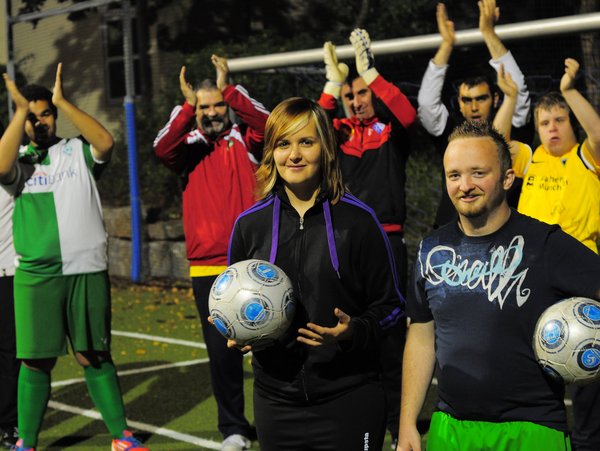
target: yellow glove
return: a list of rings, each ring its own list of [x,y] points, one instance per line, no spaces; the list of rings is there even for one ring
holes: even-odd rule
[[[327,81],[323,90],[324,92],[337,98],[340,96],[341,87],[346,80],[350,68],[344,63],[339,63],[336,54],[335,45],[328,41],[323,46],[326,75]]]

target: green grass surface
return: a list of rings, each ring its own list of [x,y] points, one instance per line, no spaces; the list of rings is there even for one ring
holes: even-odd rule
[[[113,282],[112,353],[118,370],[128,418],[132,430],[152,451],[219,449],[222,437],[218,431],[216,405],[212,392],[206,350],[198,346],[204,341],[191,289],[159,286],[139,286]],[[37,450],[105,451],[110,449],[111,438],[101,420],[89,416],[98,416],[83,381],[83,372],[71,354],[60,358],[52,375],[53,387],[50,405],[45,416]],[[425,433],[434,407],[437,392],[435,384],[429,392],[420,416],[420,428]],[[252,422],[252,371],[249,357],[244,362],[247,418]],[[153,339],[123,337],[124,332],[158,337]],[[183,340],[188,344],[166,343],[163,339]],[[388,433],[383,450],[390,450],[390,438]],[[572,413],[569,405],[567,412],[572,423]],[[259,450],[258,443],[254,441],[252,449]]]
[[[200,325],[191,289],[159,286],[141,286],[113,283],[112,354],[118,370],[128,418],[132,429],[152,451],[218,449],[222,438],[217,428],[216,404],[212,394],[206,351],[202,348],[164,342],[159,339],[132,338],[123,336],[119,332],[135,333],[190,342],[197,345],[203,341]],[[96,412],[83,381],[83,372],[72,355],[60,357],[52,376],[53,387],[50,406],[46,412],[37,450],[109,450],[111,439],[102,421],[85,415],[85,411]],[[252,422],[252,372],[249,357],[244,362],[247,418]],[[155,368],[179,362],[184,363],[181,367]],[[170,432],[183,435],[184,438],[169,436]],[[384,449],[391,449],[388,435]],[[258,443],[254,441],[252,449],[259,450]],[[201,363],[185,364],[201,359]]]
[[[132,430],[152,451],[219,449],[222,438],[217,428],[217,410],[211,388],[207,353],[202,347],[202,333],[191,289],[160,286],[142,286],[113,281],[112,295],[113,303],[112,327],[113,331],[112,354],[120,375],[120,382],[126,406],[127,417]],[[60,357],[52,375],[53,388],[50,404],[45,416],[37,450],[70,450],[89,451],[110,449],[111,438],[88,396],[82,370],[71,355]],[[437,387],[434,383],[430,389],[419,417],[419,430],[426,433],[437,395]],[[252,402],[253,376],[249,357],[244,359],[246,415],[253,422]],[[123,333],[133,333],[156,338],[131,338]],[[569,422],[572,427],[572,408],[568,400],[567,411]],[[383,450],[389,450],[391,441],[388,433]],[[186,342],[181,344],[165,342],[174,339]],[[259,450],[258,443],[254,441],[252,450]]]
[[[112,353],[119,372],[121,385],[126,406],[127,416],[138,436],[153,450],[171,450],[214,449],[221,439],[216,420],[216,406],[211,390],[208,362],[163,369],[151,369],[161,365],[207,359],[207,352],[203,349],[149,339],[131,338],[113,334]],[[191,289],[120,285],[113,286],[113,330],[131,332],[199,343],[203,341]],[[88,450],[109,450],[111,439],[102,421],[64,410],[72,408],[94,411],[84,381],[74,381],[67,385],[53,387],[50,407],[47,411],[37,450],[51,449]],[[74,379],[82,379],[83,373],[71,355],[59,359],[52,378],[54,384]],[[148,432],[146,427],[135,428],[138,423],[166,429],[216,443],[207,448],[174,439],[163,434]],[[245,360],[247,399],[251,401],[252,377],[249,358]],[[252,405],[247,406],[247,416],[252,419]],[[148,372],[135,372],[149,368]]]

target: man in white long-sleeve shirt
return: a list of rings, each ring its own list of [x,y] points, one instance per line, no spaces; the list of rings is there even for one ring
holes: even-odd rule
[[[14,306],[13,285],[15,270],[14,262],[15,254],[12,238],[12,215],[14,207],[14,198],[0,188],[0,447],[9,449],[16,444],[18,438],[17,427],[17,390],[20,362],[16,357],[16,340]],[[0,123],[0,137],[3,129]]]
[[[421,84],[418,96],[418,117],[425,130],[433,137],[435,145],[441,155],[447,144],[447,139],[454,127],[464,120],[471,121],[486,121],[492,119],[500,100],[499,95],[492,81],[483,76],[473,76],[463,80],[459,85],[458,104],[461,115],[454,118],[442,101],[442,91],[448,69],[448,62],[455,43],[454,23],[448,19],[447,12],[444,3],[438,3],[436,13],[438,28],[442,41],[435,55],[428,65]],[[510,51],[503,44],[495,31],[495,24],[499,16],[499,10],[496,6],[496,0],[482,0],[478,2],[480,12],[479,27],[491,57],[490,64],[497,72],[501,64],[519,87],[517,103],[512,120],[513,127],[522,129],[530,120],[530,101],[529,94],[523,75]],[[454,210],[444,188],[434,223],[435,228],[448,222],[454,217]]]

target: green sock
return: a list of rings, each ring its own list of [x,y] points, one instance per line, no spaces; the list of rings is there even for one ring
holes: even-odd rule
[[[25,447],[36,447],[38,436],[51,391],[51,383],[50,374],[39,371],[33,370],[24,365],[21,365],[18,382],[18,424],[19,436],[23,441]]]
[[[90,396],[98,409],[111,435],[115,438],[120,438],[123,432],[127,427],[124,407],[116,370],[113,364],[109,362],[104,362],[97,368],[88,365],[84,371],[87,385]]]

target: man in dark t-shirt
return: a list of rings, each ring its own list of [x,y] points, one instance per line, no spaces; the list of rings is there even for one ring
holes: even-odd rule
[[[506,195],[514,179],[508,145],[502,136],[489,125],[465,122],[452,132],[444,157],[444,168],[448,194],[458,214],[458,219],[439,229],[421,242],[414,268],[414,282],[407,301],[407,313],[411,320],[405,349],[399,450],[420,449],[420,437],[416,427],[416,422],[437,361],[439,398],[427,438],[427,450],[432,451],[493,449],[497,451],[542,449],[555,451],[570,449],[564,399],[564,386],[546,376],[535,358],[532,343],[536,322],[543,311],[556,302],[572,296],[600,299],[600,257],[560,229],[520,214],[508,206]]]

